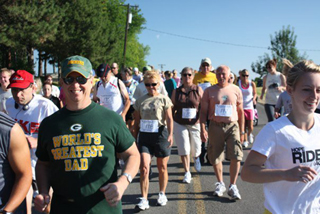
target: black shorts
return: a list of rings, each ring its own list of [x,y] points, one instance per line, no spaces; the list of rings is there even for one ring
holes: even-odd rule
[[[155,156],[161,158],[170,156],[171,152],[171,146],[169,149],[168,147],[170,144],[167,139],[168,139],[168,131],[166,127],[162,125],[159,129],[158,133],[152,133],[140,132],[139,135],[138,146],[140,153],[147,153],[151,155],[151,156]]]
[[[133,120],[133,113],[135,109],[134,110],[133,105],[130,105],[130,107],[126,114],[125,120],[128,121],[129,120]]]

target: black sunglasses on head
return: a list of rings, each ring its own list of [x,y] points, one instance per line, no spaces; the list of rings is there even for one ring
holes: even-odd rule
[[[193,75],[189,73],[185,73],[181,75],[185,76],[183,77],[187,77],[187,76],[191,77]]]
[[[69,77],[71,76],[64,78],[63,77],[63,82],[64,80],[65,84],[69,85],[72,84],[76,79],[76,83],[77,82],[82,85],[87,83],[87,81],[88,79],[82,76],[74,77]]]
[[[151,86],[155,87],[158,83],[145,83],[146,88],[147,87],[151,87]]]

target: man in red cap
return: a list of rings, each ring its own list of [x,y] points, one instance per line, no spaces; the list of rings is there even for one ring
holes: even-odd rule
[[[31,150],[31,161],[33,176],[33,184],[35,184],[35,167],[37,159],[35,153],[38,144],[37,140],[38,136],[38,131],[41,121],[46,117],[52,114],[59,109],[49,100],[39,95],[35,95],[35,88],[33,76],[32,74],[24,70],[19,70],[10,77],[10,83],[7,88],[11,88],[12,95],[13,97],[9,98],[6,102],[6,108],[8,115],[14,119],[19,123],[23,130],[26,135],[30,150]],[[31,213],[32,198],[33,192],[31,187],[27,197],[27,212]],[[36,185],[33,185],[33,186],[36,191]]]

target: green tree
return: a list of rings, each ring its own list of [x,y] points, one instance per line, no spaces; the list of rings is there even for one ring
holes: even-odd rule
[[[285,27],[287,28],[283,27],[281,31],[275,32],[274,37],[270,34],[271,43],[271,47],[268,48],[272,51],[270,56],[267,52],[263,56],[259,56],[257,61],[253,63],[252,63],[251,67],[253,72],[260,74],[260,77],[264,76],[267,72],[265,65],[271,59],[277,59],[278,63],[277,64],[277,70],[281,72],[283,66],[281,62],[281,58],[285,58],[289,60],[294,64],[302,60],[307,58],[306,54],[301,55],[296,47],[296,41],[297,37],[294,33],[294,28],[290,28],[290,26]]]

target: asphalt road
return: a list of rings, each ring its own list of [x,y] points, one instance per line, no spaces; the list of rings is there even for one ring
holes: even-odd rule
[[[230,200],[226,192],[223,197],[220,198],[212,196],[216,181],[212,166],[208,165],[202,166],[201,172],[197,173],[192,166],[191,170],[193,178],[192,182],[189,184],[182,183],[184,172],[178,155],[176,146],[174,146],[172,152],[168,165],[169,180],[166,192],[168,202],[166,206],[162,207],[156,205],[159,190],[158,181],[158,175],[155,158],[153,158],[152,163],[153,176],[150,182],[149,193],[149,199],[150,209],[145,211],[141,211],[141,213],[163,214],[172,213],[177,213],[181,214],[188,213],[195,213],[199,214],[212,213],[240,214],[245,213],[263,213],[264,209],[263,203],[264,199],[262,187],[262,184],[253,184],[242,181],[240,177],[237,182],[238,189],[243,199],[235,202]],[[141,197],[139,179],[139,174],[138,174],[128,188],[125,193],[122,200],[123,206],[123,213],[136,213],[135,204],[139,202],[138,198]],[[267,121],[264,110],[262,105],[258,103],[257,107],[259,115],[259,120],[258,125],[254,129],[254,134],[256,137],[257,134],[266,123]],[[229,185],[229,162],[225,161],[223,162],[224,170],[224,181],[226,185]],[[244,157],[243,162],[246,158],[252,145],[248,145],[250,146],[244,150]]]

